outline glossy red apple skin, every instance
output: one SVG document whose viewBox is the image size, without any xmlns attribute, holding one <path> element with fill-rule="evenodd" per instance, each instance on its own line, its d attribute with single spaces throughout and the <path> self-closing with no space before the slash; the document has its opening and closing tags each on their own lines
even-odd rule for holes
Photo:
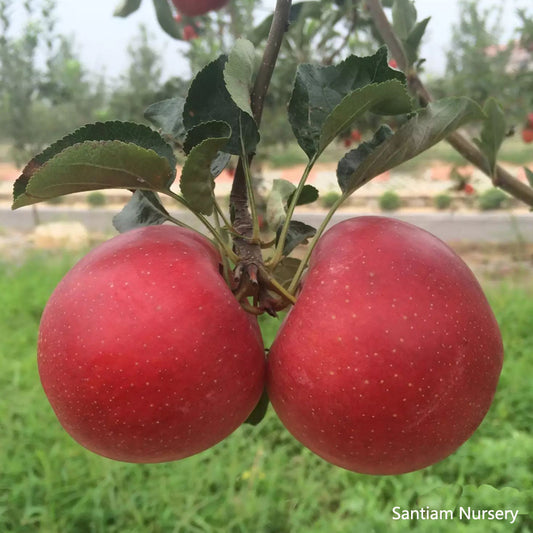
<svg viewBox="0 0 533 533">
<path fill-rule="evenodd" d="M 218 10 L 224 7 L 228 4 L 229 0 L 172 0 L 175 7 L 180 14 L 187 16 L 200 16 L 214 10 Z"/>
<path fill-rule="evenodd" d="M 359 217 L 339 223 L 324 234 L 313 253 L 303 287 L 296 303 L 287 316 L 269 353 L 267 387 L 272 404 L 287 429 L 302 443 L 327 461 L 353 471 L 369 474 L 399 474 L 423 468 L 447 457 L 469 438 L 487 413 L 496 389 L 503 359 L 503 349 L 499 328 L 480 286 L 467 266 L 447 245 L 429 233 L 410 224 L 382 217 Z"/>
<path fill-rule="evenodd" d="M 152 463 L 181 459 L 211 447 L 234 431 L 253 410 L 264 388 L 265 357 L 257 322 L 241 308 L 219 273 L 219 254 L 205 238 L 190 230 L 164 225 L 133 230 L 120 235 L 95 248 L 70 270 L 55 289 L 45 308 L 40 325 L 38 348 L 38 367 L 43 388 L 61 424 L 74 439 L 93 452 L 120 461 Z"/>
</svg>

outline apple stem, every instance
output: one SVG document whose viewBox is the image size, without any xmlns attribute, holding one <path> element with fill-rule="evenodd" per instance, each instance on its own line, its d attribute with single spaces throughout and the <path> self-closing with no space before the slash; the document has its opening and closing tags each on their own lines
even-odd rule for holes
<svg viewBox="0 0 533 533">
<path fill-rule="evenodd" d="M 274 254 L 268 263 L 270 268 L 274 269 L 281 260 L 283 256 L 283 251 L 290 223 L 299 198 L 317 158 L 315 155 L 308 163 L 301 177 L 296 190 L 292 196 L 291 201 L 287 209 L 287 212 L 285 220 L 281 230 Z"/>
<path fill-rule="evenodd" d="M 294 295 L 298 288 L 299 283 L 304 271 L 308 264 L 311 255 L 318 241 L 325 230 L 335 212 L 346 199 L 346 195 L 341 195 L 331 207 L 308 246 L 305 254 L 288 288 L 289 293 Z"/>
<path fill-rule="evenodd" d="M 286 289 L 271 275 L 265 271 L 265 275 L 267 275 L 269 283 L 272 289 L 288 302 L 292 304 L 296 304 L 296 299 L 294 295 Z"/>
<path fill-rule="evenodd" d="M 236 232 L 234 230 L 232 225 L 225 215 L 225 213 L 216 199 L 216 197 L 213 198 L 215 198 L 214 202 L 215 210 L 218 215 L 221 219 L 225 227 L 224 229 L 229 233 L 231 234 L 235 234 Z"/>
<path fill-rule="evenodd" d="M 232 262 L 237 262 L 239 258 L 227 243 L 226 244 L 217 229 L 209 222 L 205 216 L 190 207 L 189 203 L 181 196 L 168 189 L 164 193 L 166 194 L 191 211 L 212 235 L 219 246 L 223 249 L 225 253 Z"/>
</svg>

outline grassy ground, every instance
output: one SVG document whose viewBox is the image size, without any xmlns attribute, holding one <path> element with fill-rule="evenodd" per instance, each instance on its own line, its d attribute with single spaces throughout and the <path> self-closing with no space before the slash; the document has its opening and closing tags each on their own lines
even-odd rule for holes
<svg viewBox="0 0 533 533">
<path fill-rule="evenodd" d="M 208 533 L 331 533 L 400 531 L 467 532 L 533 531 L 533 522 L 523 514 L 514 525 L 502 522 L 392 521 L 392 507 L 452 509 L 457 505 L 486 509 L 520 509 L 522 514 L 532 510 L 533 502 L 525 489 L 533 488 L 533 390 L 531 386 L 533 331 L 533 288 L 491 283 L 488 294 L 500 322 L 506 346 L 506 361 L 497 397 L 490 413 L 472 439 L 450 458 L 432 467 L 403 476 L 375 477 L 359 475 L 331 466 L 301 447 L 283 428 L 271 411 L 259 427 L 242 427 L 222 443 L 202 454 L 179 462 L 156 465 L 134 465 L 115 462 L 95 456 L 74 443 L 59 426 L 40 387 L 35 360 L 35 344 L 40 313 L 49 293 L 74 259 L 38 257 L 21 265 L 0 265 L 0 532 L 85 533 Z M 278 323 L 270 321 L 263 326 L 270 339 Z"/>
</svg>

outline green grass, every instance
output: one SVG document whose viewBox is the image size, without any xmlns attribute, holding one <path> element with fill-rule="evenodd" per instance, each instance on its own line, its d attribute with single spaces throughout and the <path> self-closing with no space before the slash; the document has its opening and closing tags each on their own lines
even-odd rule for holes
<svg viewBox="0 0 533 533">
<path fill-rule="evenodd" d="M 533 531 L 533 522 L 523 515 L 515 525 L 495 522 L 401 522 L 391 520 L 391 507 L 416 508 L 427 505 L 448 510 L 458 504 L 479 508 L 532 510 L 532 502 L 525 489 L 533 488 L 533 390 L 531 386 L 533 333 L 533 287 L 498 284 L 486 288 L 500 323 L 506 346 L 506 360 L 496 400 L 483 425 L 461 449 L 446 460 L 425 470 L 401 476 L 377 477 L 359 475 L 331 466 L 297 444 L 270 410 L 265 421 L 256 427 L 243 426 L 225 441 L 204 453 L 178 462 L 155 465 L 133 465 L 110 461 L 83 450 L 60 428 L 41 389 L 36 368 L 35 347 L 39 316 L 50 293 L 73 259 L 39 256 L 20 265 L 0 265 L 0 524 L 0 532 L 86 533 L 205 533 L 332 533 L 400 531 L 465 532 Z M 264 320 L 265 335 L 271 340 L 278 324 L 275 319 Z"/>
</svg>

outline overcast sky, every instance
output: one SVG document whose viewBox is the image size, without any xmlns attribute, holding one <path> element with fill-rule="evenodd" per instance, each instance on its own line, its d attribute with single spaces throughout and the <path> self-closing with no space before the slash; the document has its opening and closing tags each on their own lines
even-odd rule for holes
<svg viewBox="0 0 533 533">
<path fill-rule="evenodd" d="M 61 32 L 74 37 L 78 51 L 84 63 L 91 71 L 104 72 L 112 76 L 118 75 L 128 64 L 127 46 L 138 34 L 138 28 L 141 23 L 146 25 L 154 39 L 154 47 L 162 52 L 165 59 L 165 76 L 179 75 L 186 71 L 186 62 L 183 56 L 184 44 L 179 43 L 162 32 L 156 22 L 153 6 L 151 0 L 143 0 L 140 9 L 128 18 L 122 19 L 111 16 L 119 0 L 57 0 L 58 25 Z M 422 56 L 428 58 L 427 69 L 436 73 L 441 73 L 445 66 L 445 52 L 450 46 L 450 31 L 458 19 L 460 0 L 415 0 L 420 19 L 432 16 L 422 48 Z M 505 30 L 500 42 L 505 42 L 512 37 L 512 29 L 518 25 L 516 11 L 517 7 L 526 7 L 532 0 L 506 0 L 502 23 Z M 494 5 L 497 0 L 479 0 L 481 6 Z M 265 7 L 275 5 L 275 0 L 264 0 Z M 20 3 L 16 3 L 15 12 L 22 9 Z"/>
</svg>

